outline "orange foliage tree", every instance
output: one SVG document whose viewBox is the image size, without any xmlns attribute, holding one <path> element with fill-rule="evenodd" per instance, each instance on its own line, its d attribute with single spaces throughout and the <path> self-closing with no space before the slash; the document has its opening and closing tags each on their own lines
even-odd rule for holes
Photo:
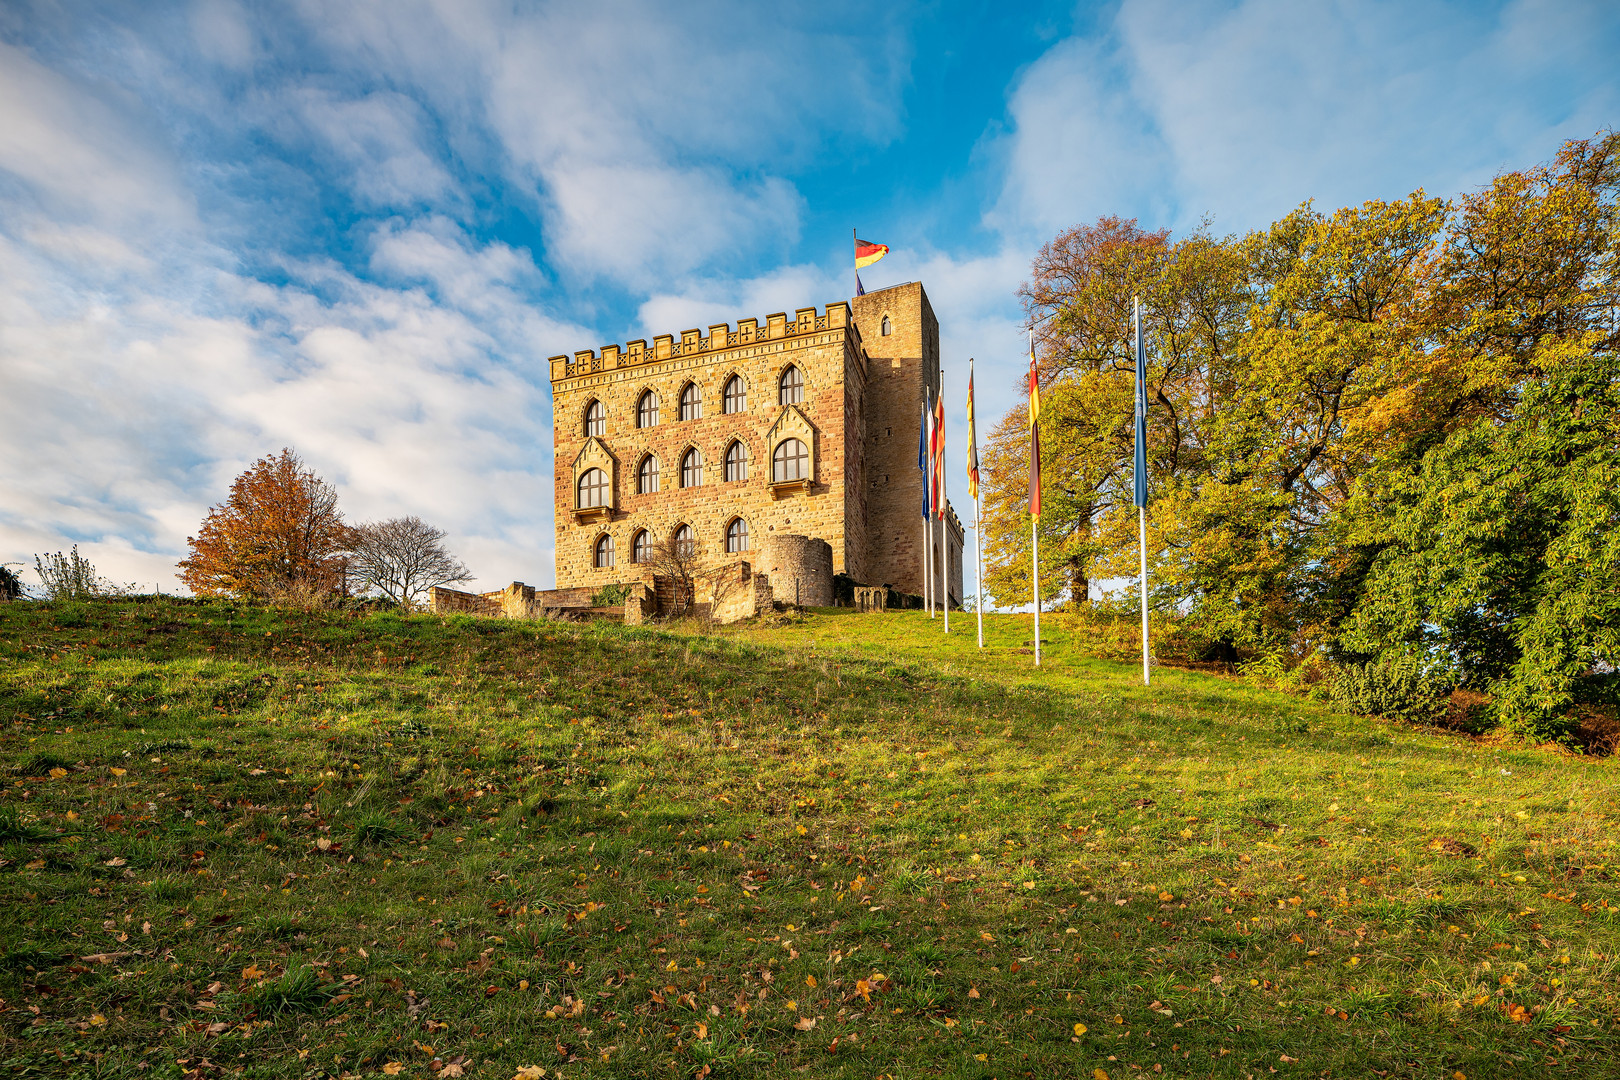
<svg viewBox="0 0 1620 1080">
<path fill-rule="evenodd" d="M 305 465 L 294 451 L 284 448 L 280 455 L 260 459 L 234 480 L 227 502 L 211 508 L 196 537 L 188 537 L 190 555 L 179 563 L 182 581 L 198 595 L 232 594 L 243 597 L 266 597 L 296 588 L 333 593 L 343 588 L 344 556 L 352 542 L 352 532 L 337 507 L 337 492 Z"/>
</svg>

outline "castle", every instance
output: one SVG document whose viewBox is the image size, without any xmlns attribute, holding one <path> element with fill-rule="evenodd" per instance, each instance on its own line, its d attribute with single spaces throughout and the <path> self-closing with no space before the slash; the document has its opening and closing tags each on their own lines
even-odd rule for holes
<svg viewBox="0 0 1620 1080">
<path fill-rule="evenodd" d="M 601 591 L 607 585 L 654 584 L 650 564 L 660 543 L 681 544 L 705 564 L 733 563 L 753 606 L 761 596 L 809 604 L 832 604 L 834 575 L 911 594 L 923 593 L 923 475 L 916 466 L 924 387 L 940 385 L 938 323 L 921 283 L 910 283 L 813 308 L 710 326 L 628 343 L 552 357 L 556 589 Z M 931 524 L 936 598 L 942 591 L 942 542 L 949 545 L 949 577 L 943 588 L 953 605 L 961 605 L 964 529 L 947 506 L 945 529 Z"/>
</svg>

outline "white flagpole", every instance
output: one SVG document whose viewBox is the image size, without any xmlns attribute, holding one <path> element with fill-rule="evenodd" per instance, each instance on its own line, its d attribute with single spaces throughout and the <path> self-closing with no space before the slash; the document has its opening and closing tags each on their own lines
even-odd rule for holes
<svg viewBox="0 0 1620 1080">
<path fill-rule="evenodd" d="M 1032 567 L 1034 602 L 1034 647 L 1035 665 L 1039 667 L 1041 660 L 1040 611 L 1038 561 L 1038 520 L 1032 517 Z"/>
<path fill-rule="evenodd" d="M 984 648 L 983 629 L 982 549 L 982 515 L 980 494 L 975 484 L 974 498 L 975 503 L 976 573 L 975 577 L 977 616 L 977 644 L 980 649 Z M 970 388 L 973 384 L 973 361 L 970 357 Z M 971 402 L 975 409 L 977 402 Z M 976 429 L 974 435 L 976 441 Z"/>
<path fill-rule="evenodd" d="M 1140 586 L 1141 590 L 1141 622 L 1144 686 L 1151 685 L 1148 609 L 1148 577 L 1146 551 L 1145 509 L 1145 505 L 1139 507 Z M 1145 374 L 1141 369 L 1145 359 L 1142 337 L 1139 299 L 1133 299 L 1137 344 L 1136 355 L 1138 370 L 1136 378 L 1140 387 L 1145 379 Z M 1136 394 L 1138 411 L 1145 408 L 1144 391 L 1139 389 Z M 1142 428 L 1138 424 L 1134 436 L 1140 439 Z M 1146 461 L 1144 455 L 1138 455 L 1138 460 Z"/>
<path fill-rule="evenodd" d="M 948 516 L 948 472 L 942 459 L 938 467 L 942 469 L 940 480 L 940 512 L 942 543 L 942 564 L 941 587 L 943 598 L 944 633 L 949 634 L 949 557 L 950 535 Z M 943 369 L 941 369 L 939 390 L 941 405 L 939 412 L 943 415 Z M 939 434 L 941 445 L 941 459 L 944 457 L 944 433 L 942 429 Z"/>
</svg>

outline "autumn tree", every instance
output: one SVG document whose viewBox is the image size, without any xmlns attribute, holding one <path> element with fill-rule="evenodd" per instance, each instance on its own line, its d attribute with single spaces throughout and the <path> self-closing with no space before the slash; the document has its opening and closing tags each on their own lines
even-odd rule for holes
<svg viewBox="0 0 1620 1080">
<path fill-rule="evenodd" d="M 360 524 L 352 530 L 346 567 L 350 582 L 361 592 L 374 592 L 406 607 L 415 607 L 432 588 L 472 580 L 472 573 L 445 548 L 446 533 L 413 516 Z"/>
<path fill-rule="evenodd" d="M 329 594 L 343 588 L 343 556 L 352 545 L 352 533 L 338 508 L 336 491 L 305 466 L 295 451 L 284 449 L 280 454 L 259 460 L 234 480 L 226 503 L 210 508 L 197 536 L 187 538 L 191 553 L 179 563 L 181 581 L 198 594 L 266 598 L 295 588 Z"/>
</svg>

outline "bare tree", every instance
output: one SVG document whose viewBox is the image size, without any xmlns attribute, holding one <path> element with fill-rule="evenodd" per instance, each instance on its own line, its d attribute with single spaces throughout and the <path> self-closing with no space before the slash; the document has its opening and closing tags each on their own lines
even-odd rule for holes
<svg viewBox="0 0 1620 1080">
<path fill-rule="evenodd" d="M 360 591 L 375 591 L 407 607 L 415 607 L 431 588 L 472 580 L 472 573 L 442 545 L 447 534 L 414 516 L 362 524 L 354 529 L 347 571 L 349 578 Z"/>
<path fill-rule="evenodd" d="M 701 566 L 697 542 L 669 539 L 651 545 L 650 564 L 655 577 L 668 580 L 673 591 L 670 608 L 665 614 L 676 616 L 685 615 L 694 601 Z"/>
</svg>

